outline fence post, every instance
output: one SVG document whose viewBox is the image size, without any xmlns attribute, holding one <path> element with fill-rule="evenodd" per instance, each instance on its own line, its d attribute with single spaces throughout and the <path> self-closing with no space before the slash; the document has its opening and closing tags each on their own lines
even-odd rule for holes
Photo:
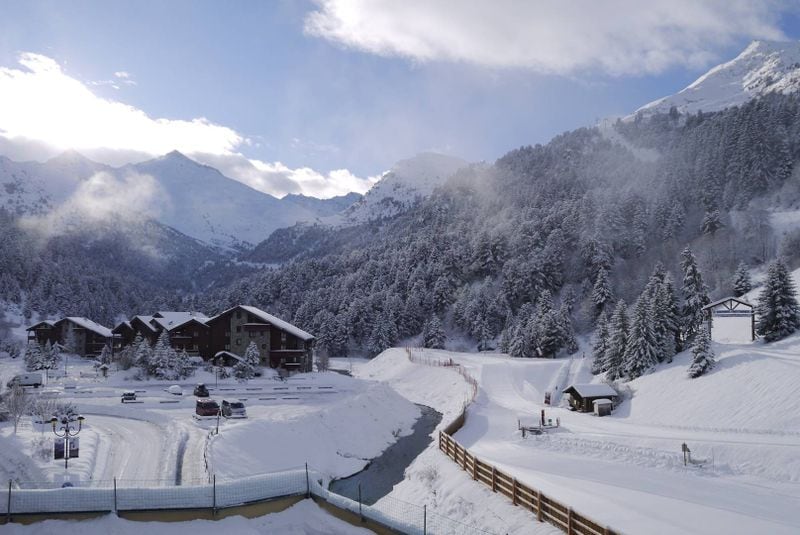
<svg viewBox="0 0 800 535">
<path fill-rule="evenodd" d="M 7 507 L 7 523 L 11 523 L 11 499 L 12 485 L 12 481 L 13 480 L 9 479 L 8 486 Z"/>
<path fill-rule="evenodd" d="M 212 476 L 212 517 L 215 517 L 216 513 L 216 477 L 214 473 Z"/>
<path fill-rule="evenodd" d="M 537 520 L 542 523 L 542 499 L 543 497 L 541 491 L 536 490 L 537 502 L 537 509 L 536 513 L 537 515 Z"/>
<path fill-rule="evenodd" d="M 568 512 L 567 535 L 573 535 L 573 511 L 571 507 L 570 508 L 569 506 L 568 511 Z"/>
<path fill-rule="evenodd" d="M 359 511 L 359 515 L 361 522 L 364 522 L 364 518 L 362 512 L 362 498 L 361 487 L 361 483 L 359 483 L 358 486 L 358 499 Z"/>
<path fill-rule="evenodd" d="M 477 480 L 478 478 L 478 464 L 479 462 L 477 458 L 473 456 L 473 469 L 472 474 L 473 480 Z"/>
<path fill-rule="evenodd" d="M 491 488 L 493 492 L 496 492 L 496 469 L 493 465 L 492 467 L 491 484 Z"/>
<path fill-rule="evenodd" d="M 115 476 L 113 479 L 114 503 L 114 512 L 116 513 L 118 509 L 117 500 L 117 481 Z"/>
<path fill-rule="evenodd" d="M 516 478 L 513 478 L 512 483 L 512 503 L 515 507 L 517 504 L 517 482 Z"/>
<path fill-rule="evenodd" d="M 423 504 L 423 535 L 427 535 L 427 506 Z"/>
<path fill-rule="evenodd" d="M 309 478 L 308 467 L 308 463 L 305 463 L 305 467 L 306 485 L 307 489 L 306 490 L 306 498 L 310 498 L 310 487 Z"/>
</svg>

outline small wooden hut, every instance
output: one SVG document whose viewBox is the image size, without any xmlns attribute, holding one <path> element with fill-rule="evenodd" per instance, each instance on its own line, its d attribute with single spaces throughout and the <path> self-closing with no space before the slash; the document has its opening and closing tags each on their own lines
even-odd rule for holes
<svg viewBox="0 0 800 535">
<path fill-rule="evenodd" d="M 572 384 L 562 392 L 569 395 L 569 404 L 572 409 L 581 412 L 593 412 L 594 409 L 593 402 L 597 400 L 606 399 L 612 401 L 612 407 L 620 395 L 612 388 L 606 384 Z"/>
</svg>

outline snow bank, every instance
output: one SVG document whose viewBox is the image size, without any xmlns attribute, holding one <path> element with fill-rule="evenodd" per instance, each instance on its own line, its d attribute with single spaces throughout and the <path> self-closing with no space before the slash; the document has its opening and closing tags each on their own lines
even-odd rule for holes
<svg viewBox="0 0 800 535">
<path fill-rule="evenodd" d="M 225 518 L 220 520 L 197 520 L 186 522 L 141 522 L 122 519 L 112 515 L 79 522 L 69 521 L 49 520 L 28 525 L 12 524 L 3 526 L 3 533 L 10 535 L 41 535 L 71 531 L 78 529 L 84 535 L 104 535 L 110 533 L 117 535 L 139 535 L 144 532 L 156 533 L 166 535 L 182 535 L 188 533 L 195 535 L 216 535 L 220 533 L 235 533 L 239 535 L 251 535 L 273 533 L 289 535 L 310 535 L 323 533 L 333 535 L 365 535 L 373 532 L 366 529 L 350 525 L 332 516 L 317 506 L 310 500 L 304 500 L 284 511 L 250 519 L 239 516 Z"/>
<path fill-rule="evenodd" d="M 256 413 L 254 408 L 249 410 L 258 416 L 250 421 L 237 422 L 212 439 L 209 449 L 210 469 L 220 477 L 238 477 L 254 473 L 274 471 L 308 464 L 331 478 L 345 477 L 363 469 L 371 458 L 376 457 L 398 437 L 408 434 L 420 413 L 417 407 L 385 385 L 374 384 L 350 396 L 336 399 L 332 405 L 311 410 L 307 407 L 273 406 Z"/>
</svg>

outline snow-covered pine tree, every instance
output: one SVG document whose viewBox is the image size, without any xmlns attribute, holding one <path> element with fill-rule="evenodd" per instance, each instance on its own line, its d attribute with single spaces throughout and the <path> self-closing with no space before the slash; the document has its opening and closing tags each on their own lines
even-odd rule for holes
<svg viewBox="0 0 800 535">
<path fill-rule="evenodd" d="M 152 375 L 153 369 L 152 361 L 153 359 L 153 348 L 150 344 L 147 339 L 141 338 L 136 348 L 134 354 L 134 361 L 137 367 L 139 367 L 144 375 L 148 376 Z"/>
<path fill-rule="evenodd" d="M 60 352 L 58 344 L 52 345 L 49 339 L 45 345 L 43 351 L 43 361 L 45 365 L 49 365 L 49 369 L 55 369 L 58 367 L 60 359 Z"/>
<path fill-rule="evenodd" d="M 609 329 L 609 341 L 606 350 L 606 369 L 607 377 L 612 380 L 617 379 L 623 376 L 623 359 L 626 352 L 629 328 L 629 322 L 627 304 L 621 299 L 617 304 L 611 319 Z"/>
<path fill-rule="evenodd" d="M 607 371 L 606 351 L 609 343 L 609 329 L 607 317 L 605 311 L 602 311 L 598 317 L 595 334 L 595 338 L 592 350 L 593 358 L 591 373 L 596 375 Z"/>
<path fill-rule="evenodd" d="M 576 352 L 579 348 L 570 315 L 570 309 L 567 303 L 563 303 L 558 312 L 561 334 L 562 338 L 561 343 L 561 347 L 572 353 Z"/>
<path fill-rule="evenodd" d="M 102 364 L 106 364 L 107 365 L 111 363 L 111 350 L 108 345 L 104 345 L 99 356 L 97 360 Z"/>
<path fill-rule="evenodd" d="M 719 230 L 724 227 L 719 210 L 711 210 L 705 214 L 701 224 L 701 229 L 704 235 L 705 234 L 713 236 Z"/>
<path fill-rule="evenodd" d="M 424 348 L 440 349 L 444 349 L 446 336 L 441 322 L 437 316 L 433 315 L 426 324 L 425 335 L 423 342 Z"/>
<path fill-rule="evenodd" d="M 752 283 L 747 264 L 743 262 L 740 262 L 732 278 L 731 282 L 733 294 L 736 297 L 740 297 L 752 290 Z"/>
<path fill-rule="evenodd" d="M 658 360 L 659 346 L 653 326 L 653 312 L 652 303 L 647 294 L 642 294 L 637 301 L 631 323 L 625 353 L 623 359 L 623 367 L 624 375 L 630 380 L 640 377 L 657 364 Z"/>
<path fill-rule="evenodd" d="M 68 328 L 67 333 L 64 340 L 64 349 L 66 353 L 73 354 L 77 353 L 78 347 L 76 336 L 73 328 Z"/>
<path fill-rule="evenodd" d="M 42 349 L 39 343 L 35 341 L 29 343 L 26 347 L 24 355 L 24 360 L 26 365 L 26 369 L 29 371 L 39 370 L 43 368 L 44 362 L 44 358 Z"/>
<path fill-rule="evenodd" d="M 245 351 L 244 358 L 246 362 L 256 370 L 261 364 L 260 357 L 260 353 L 257 344 L 252 340 L 248 345 Z"/>
<path fill-rule="evenodd" d="M 695 258 L 688 246 L 681 254 L 681 266 L 683 274 L 683 281 L 682 292 L 685 300 L 681 314 L 684 345 L 691 342 L 703 322 L 703 307 L 709 304 L 708 290 L 703 280 Z"/>
<path fill-rule="evenodd" d="M 153 347 L 149 363 L 148 374 L 156 377 L 160 379 L 166 379 L 170 380 L 175 378 L 174 367 L 174 351 L 171 346 L 168 332 L 164 329 L 160 334 L 156 342 Z"/>
<path fill-rule="evenodd" d="M 233 368 L 233 376 L 240 382 L 246 381 L 254 376 L 254 370 L 252 366 L 244 359 L 237 361 Z"/>
<path fill-rule="evenodd" d="M 181 379 L 189 377 L 194 374 L 194 367 L 193 367 L 189 356 L 185 349 L 183 349 L 176 354 L 175 369 L 177 377 Z"/>
<path fill-rule="evenodd" d="M 713 368 L 715 361 L 713 350 L 711 348 L 711 340 L 708 331 L 705 327 L 701 327 L 697 334 L 692 348 L 693 360 L 689 368 L 688 373 L 689 377 L 696 378 L 706 373 Z"/>
<path fill-rule="evenodd" d="M 535 330 L 536 336 L 535 340 L 536 356 L 544 358 L 554 358 L 556 354 L 564 345 L 564 336 L 562 319 L 559 313 L 551 309 L 547 311 L 541 316 L 536 319 L 536 325 Z"/>
<path fill-rule="evenodd" d="M 769 342 L 779 340 L 791 334 L 800 328 L 800 311 L 796 297 L 796 291 L 791 277 L 783 260 L 777 259 L 770 264 L 765 283 L 757 304 L 757 313 L 758 319 L 756 327 L 759 335 L 764 337 L 765 341 Z"/>
<path fill-rule="evenodd" d="M 608 276 L 606 269 L 601 267 L 595 281 L 592 293 L 592 300 L 595 309 L 595 313 L 599 314 L 607 308 L 612 302 L 613 296 Z"/>
<path fill-rule="evenodd" d="M 397 338 L 397 331 L 393 320 L 387 312 L 383 311 L 379 315 L 374 324 L 372 332 L 368 341 L 368 349 L 371 356 L 376 356 L 394 344 Z"/>
</svg>

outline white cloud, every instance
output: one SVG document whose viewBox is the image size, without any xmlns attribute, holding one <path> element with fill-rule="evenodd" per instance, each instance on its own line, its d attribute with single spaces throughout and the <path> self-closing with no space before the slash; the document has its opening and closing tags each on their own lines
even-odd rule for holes
<svg viewBox="0 0 800 535">
<path fill-rule="evenodd" d="M 64 150 L 73 149 L 101 162 L 116 165 L 135 162 L 175 150 L 217 167 L 225 174 L 264 192 L 280 196 L 290 192 L 325 197 L 356 191 L 363 192 L 371 185 L 372 179 L 361 179 L 344 170 L 336 170 L 326 174 L 307 168 L 292 169 L 278 162 L 272 163 L 248 159 L 239 152 L 240 148 L 248 146 L 249 140 L 232 128 L 216 124 L 204 118 L 186 120 L 149 117 L 144 111 L 118 101 L 99 97 L 89 89 L 88 85 L 109 85 L 119 89 L 119 83 L 134 83 L 131 74 L 125 71 L 115 71 L 113 80 L 84 83 L 66 74 L 57 62 L 46 56 L 24 52 L 18 60 L 23 69 L 0 67 L 0 149 L 6 155 L 24 154 L 29 158 L 44 159 Z"/>
<path fill-rule="evenodd" d="M 783 35 L 777 26 L 777 15 L 784 4 L 773 0 L 754 2 L 747 0 L 574 0 L 561 2 L 544 0 L 458 0 L 316 0 L 319 7 L 306 17 L 305 32 L 358 49 L 380 55 L 405 57 L 424 62 L 441 60 L 471 63 L 491 67 L 529 69 L 540 73 L 575 74 L 583 71 L 622 75 L 656 73 L 675 66 L 702 67 L 715 60 L 717 51 L 741 38 L 783 39 Z"/>
</svg>

